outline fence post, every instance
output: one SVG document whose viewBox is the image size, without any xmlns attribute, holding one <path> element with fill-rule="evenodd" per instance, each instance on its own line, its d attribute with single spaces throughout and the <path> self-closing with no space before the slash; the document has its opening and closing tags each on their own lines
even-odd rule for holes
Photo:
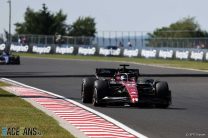
<svg viewBox="0 0 208 138">
<path fill-rule="evenodd" d="M 141 46 L 142 50 L 144 45 L 144 41 L 143 38 L 144 40 L 143 34 L 143 30 L 141 33 L 141 43 L 142 41 Z"/>
</svg>

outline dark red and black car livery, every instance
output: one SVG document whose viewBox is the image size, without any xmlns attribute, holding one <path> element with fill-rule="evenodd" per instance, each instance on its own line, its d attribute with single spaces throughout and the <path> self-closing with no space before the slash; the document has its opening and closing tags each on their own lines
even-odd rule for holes
<svg viewBox="0 0 208 138">
<path fill-rule="evenodd" d="M 119 69 L 103 68 L 97 68 L 96 71 L 95 77 L 92 77 L 84 78 L 82 82 L 81 94 L 81 98 L 83 103 L 91 103 L 96 106 L 101 106 L 111 104 L 126 104 L 134 106 L 136 105 L 149 104 L 154 105 L 158 107 L 167 108 L 171 103 L 171 91 L 169 90 L 168 83 L 164 81 L 159 81 L 151 79 L 143 79 L 139 78 L 139 69 L 128 69 L 125 67 L 130 65 L 122 64 L 124 65 L 119 65 L 123 67 Z"/>
</svg>

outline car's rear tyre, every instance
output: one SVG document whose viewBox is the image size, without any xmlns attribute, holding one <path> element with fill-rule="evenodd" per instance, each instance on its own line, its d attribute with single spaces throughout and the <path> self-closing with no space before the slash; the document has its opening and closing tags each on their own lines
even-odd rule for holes
<svg viewBox="0 0 208 138">
<path fill-rule="evenodd" d="M 85 78 L 82 80 L 81 93 L 81 99 L 83 103 L 91 103 L 92 101 L 93 94 L 94 88 L 94 83 L 96 79 L 97 78 L 91 77 L 87 77 L 89 78 Z"/>
<path fill-rule="evenodd" d="M 157 104 L 156 103 L 156 107 L 162 108 L 166 108 L 169 107 L 170 103 L 171 105 L 171 91 L 169 89 L 168 83 L 166 82 L 157 82 L 155 88 L 156 86 L 156 92 L 157 96 L 160 100 L 161 102 Z"/>
<path fill-rule="evenodd" d="M 108 95 L 108 83 L 106 81 L 100 80 L 96 80 L 94 84 L 94 91 L 92 100 L 92 104 L 95 106 L 104 106 L 105 104 L 102 100 L 104 97 Z"/>
</svg>

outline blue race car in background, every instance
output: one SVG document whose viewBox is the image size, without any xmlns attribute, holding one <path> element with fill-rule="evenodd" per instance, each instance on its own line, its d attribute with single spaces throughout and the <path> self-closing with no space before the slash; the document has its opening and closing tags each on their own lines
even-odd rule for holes
<svg viewBox="0 0 208 138">
<path fill-rule="evenodd" d="M 2 54 L 0 56 L 0 64 L 14 64 L 19 65 L 20 63 L 20 57 L 19 56 L 10 54 L 6 52 L 2 52 Z"/>
</svg>

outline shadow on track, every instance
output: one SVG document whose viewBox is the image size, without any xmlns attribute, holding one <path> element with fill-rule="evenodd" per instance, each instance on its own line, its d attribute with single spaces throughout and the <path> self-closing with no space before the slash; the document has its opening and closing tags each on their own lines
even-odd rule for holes
<svg viewBox="0 0 208 138">
<path fill-rule="evenodd" d="M 114 109 L 112 108 L 117 109 L 121 108 L 123 109 L 127 108 L 125 109 L 136 110 L 147 110 L 152 109 L 150 110 L 154 109 L 158 109 L 169 110 L 180 110 L 178 111 L 182 110 L 180 111 L 187 110 L 187 108 L 181 107 L 173 107 L 171 106 L 167 108 L 162 108 L 156 107 L 152 105 L 147 105 L 133 106 L 116 105 L 104 105 L 106 106 L 94 107 L 97 108 L 107 108 L 112 109 L 110 108 Z M 83 105 L 90 106 L 94 106 L 89 103 Z"/>
<path fill-rule="evenodd" d="M 0 74 L 0 78 L 78 78 L 89 77 L 93 77 L 96 75 L 92 74 L 76 74 L 78 75 L 74 74 L 73 75 L 71 74 L 63 74 L 63 75 L 58 74 L 40 75 L 38 73 L 30 72 L 25 73 L 17 72 L 19 73 L 10 72 L 12 73 L 6 72 L 7 73 L 1 72 Z M 140 77 L 208 77 L 208 73 L 206 74 L 140 74 Z"/>
<path fill-rule="evenodd" d="M 150 107 L 146 107 L 142 106 L 134 107 L 128 106 L 130 107 L 126 106 L 108 106 L 104 107 L 100 107 L 103 108 L 123 108 L 121 109 L 126 108 L 136 110 L 147 110 L 152 109 L 150 110 L 155 109 L 170 110 L 179 110 L 184 111 L 182 110 L 187 110 L 187 108 L 180 107 L 176 107 L 162 108 L 152 106 Z"/>
</svg>

